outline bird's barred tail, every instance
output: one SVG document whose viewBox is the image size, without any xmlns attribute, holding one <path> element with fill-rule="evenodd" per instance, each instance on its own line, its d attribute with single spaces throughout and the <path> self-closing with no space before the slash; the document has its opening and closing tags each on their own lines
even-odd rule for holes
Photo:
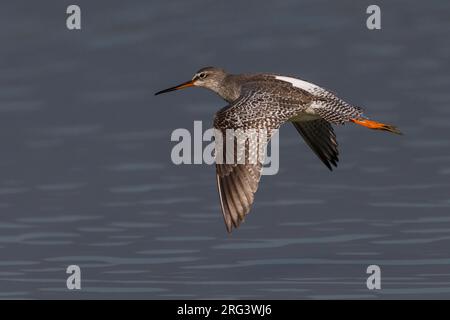
<svg viewBox="0 0 450 320">
<path fill-rule="evenodd" d="M 390 132 L 401 135 L 402 134 L 398 128 L 392 125 L 386 124 L 363 118 L 359 118 L 361 119 L 350 119 L 352 122 L 365 127 L 376 130 L 382 130 Z"/>
</svg>

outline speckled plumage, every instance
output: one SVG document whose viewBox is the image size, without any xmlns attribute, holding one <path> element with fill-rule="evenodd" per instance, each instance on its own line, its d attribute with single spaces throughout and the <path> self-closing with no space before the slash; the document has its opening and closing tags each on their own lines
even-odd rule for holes
<svg viewBox="0 0 450 320">
<path fill-rule="evenodd" d="M 351 105 L 339 98 L 334 94 L 316 85 L 299 79 L 271 74 L 250 74 L 232 75 L 219 68 L 208 67 L 200 70 L 195 74 L 192 80 L 179 86 L 160 91 L 158 94 L 189 86 L 205 87 L 215 92 L 230 104 L 217 112 L 214 119 L 214 128 L 225 137 L 227 129 L 247 131 L 257 129 L 265 130 L 266 136 L 262 139 L 245 143 L 245 158 L 243 162 L 238 162 L 238 156 L 233 157 L 233 162 L 218 162 L 216 158 L 216 178 L 222 212 L 228 232 L 240 225 L 251 208 L 261 175 L 263 158 L 256 161 L 250 161 L 252 155 L 266 145 L 275 131 L 285 122 L 292 122 L 299 133 L 324 164 L 331 170 L 333 166 L 337 166 L 339 152 L 336 137 L 331 124 L 343 124 L 350 121 L 370 128 L 400 133 L 395 127 L 363 118 L 362 109 Z M 225 139 L 216 140 L 216 157 L 226 158 L 230 150 L 226 150 Z M 237 139 L 234 140 L 234 155 L 236 155 Z"/>
<path fill-rule="evenodd" d="M 338 158 L 337 141 L 330 123 L 339 124 L 345 123 L 351 118 L 359 118 L 363 115 L 361 109 L 350 105 L 324 89 L 319 88 L 311 92 L 294 87 L 291 83 L 275 79 L 276 75 L 266 74 L 231 76 L 226 80 L 237 84 L 240 89 L 239 95 L 234 101 L 232 96 L 222 97 L 231 103 L 219 111 L 214 118 L 214 128 L 221 130 L 230 129 L 268 129 L 268 139 L 284 122 L 291 121 L 307 143 L 330 170 L 332 168 L 330 164 L 337 166 Z M 217 185 L 221 201 L 222 210 L 228 231 L 237 226 L 242 222 L 250 210 L 261 175 L 262 163 L 252 164 L 216 164 Z M 250 149 L 255 149 L 259 146 L 247 146 L 246 152 L 250 153 Z"/>
</svg>

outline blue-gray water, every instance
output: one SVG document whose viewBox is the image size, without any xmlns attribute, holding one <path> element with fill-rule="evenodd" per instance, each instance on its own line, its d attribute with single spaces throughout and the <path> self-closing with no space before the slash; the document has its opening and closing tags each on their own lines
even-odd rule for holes
<svg viewBox="0 0 450 320">
<path fill-rule="evenodd" d="M 8 1 L 0 6 L 0 298 L 191 298 L 195 299 L 276 298 L 450 298 L 450 41 L 449 1 L 378 1 L 382 11 L 382 30 L 370 31 L 365 27 L 367 1 L 221 1 L 77 1 L 82 10 L 82 31 L 67 31 L 65 9 L 72 1 Z M 370 118 L 398 125 L 406 135 L 397 136 L 350 125 L 336 129 L 341 153 L 339 168 L 331 173 L 322 165 L 289 124 L 281 129 L 280 174 L 263 177 L 253 210 L 242 227 L 229 236 L 225 230 L 216 194 L 214 167 L 203 165 L 174 166 L 170 160 L 170 133 L 176 128 L 192 128 L 194 119 L 210 125 L 214 112 L 226 104 L 216 96 L 201 89 L 154 97 L 153 92 L 189 79 L 198 68 L 213 64 L 234 72 L 273 72 L 301 77 L 331 89 L 344 99 L 364 107 Z M 382 269 L 382 290 L 370 292 L 366 287 L 366 268 L 375 263 Z M 78 264 L 82 271 L 82 291 L 66 290 L 67 265 Z"/>
</svg>

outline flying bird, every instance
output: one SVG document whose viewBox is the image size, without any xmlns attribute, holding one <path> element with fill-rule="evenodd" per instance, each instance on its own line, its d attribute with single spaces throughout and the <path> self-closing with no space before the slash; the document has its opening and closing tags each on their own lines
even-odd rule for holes
<svg viewBox="0 0 450 320">
<path fill-rule="evenodd" d="M 224 132 L 228 129 L 238 130 L 263 129 L 268 132 L 266 141 L 259 141 L 245 144 L 246 152 L 251 153 L 262 144 L 267 144 L 275 131 L 285 122 L 291 122 L 309 146 L 319 158 L 330 170 L 337 165 L 339 152 L 336 137 L 332 125 L 344 124 L 350 122 L 370 129 L 386 131 L 397 134 L 402 133 L 394 126 L 371 120 L 364 116 L 361 108 L 352 105 L 339 98 L 333 93 L 312 83 L 296 78 L 272 74 L 229 74 L 220 68 L 212 67 L 205 67 L 196 72 L 192 79 L 179 85 L 154 93 L 156 95 L 189 87 L 203 87 L 216 93 L 229 104 L 217 112 L 214 119 L 214 128 L 220 132 Z M 259 158 L 255 163 L 250 161 L 226 163 L 216 163 L 216 178 L 221 208 L 228 233 L 239 226 L 249 212 L 254 201 L 254 195 L 257 190 L 262 170 L 262 162 Z M 223 152 L 227 152 L 224 140 L 222 140 L 223 148 Z"/>
</svg>

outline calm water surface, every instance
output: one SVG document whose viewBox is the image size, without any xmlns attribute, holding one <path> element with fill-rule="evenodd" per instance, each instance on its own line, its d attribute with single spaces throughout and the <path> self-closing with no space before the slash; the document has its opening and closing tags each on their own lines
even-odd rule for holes
<svg viewBox="0 0 450 320">
<path fill-rule="evenodd" d="M 82 31 L 72 32 L 65 29 L 65 10 L 69 1 L 16 1 L 3 4 L 0 13 L 0 147 L 0 298 L 155 298 L 231 299 L 242 298 L 450 298 L 450 65 L 448 61 L 450 53 L 450 3 L 439 0 L 432 5 L 421 1 L 378 1 L 382 9 L 382 30 L 370 31 L 365 28 L 367 1 L 291 1 L 264 3 L 260 1 L 211 3 L 202 1 L 79 1 L 82 11 Z M 214 112 L 226 104 L 216 96 L 200 89 L 153 97 L 156 91 L 189 79 L 198 68 L 209 65 L 221 66 L 232 72 L 272 72 L 295 75 L 331 89 L 348 101 L 364 107 L 371 118 L 398 125 L 406 135 L 399 137 L 352 126 L 336 128 L 342 156 L 338 170 L 328 172 L 289 124 L 281 129 L 280 174 L 263 178 L 252 213 L 243 226 L 231 235 L 226 234 L 216 193 L 214 167 L 205 165 L 175 166 L 170 160 L 170 133 L 177 128 L 193 128 L 194 119 L 210 125 Z M 77 263 L 82 268 L 82 290 L 77 292 L 66 290 L 66 266 Z M 369 291 L 366 287 L 366 267 L 372 263 L 382 267 L 382 291 Z"/>
</svg>

